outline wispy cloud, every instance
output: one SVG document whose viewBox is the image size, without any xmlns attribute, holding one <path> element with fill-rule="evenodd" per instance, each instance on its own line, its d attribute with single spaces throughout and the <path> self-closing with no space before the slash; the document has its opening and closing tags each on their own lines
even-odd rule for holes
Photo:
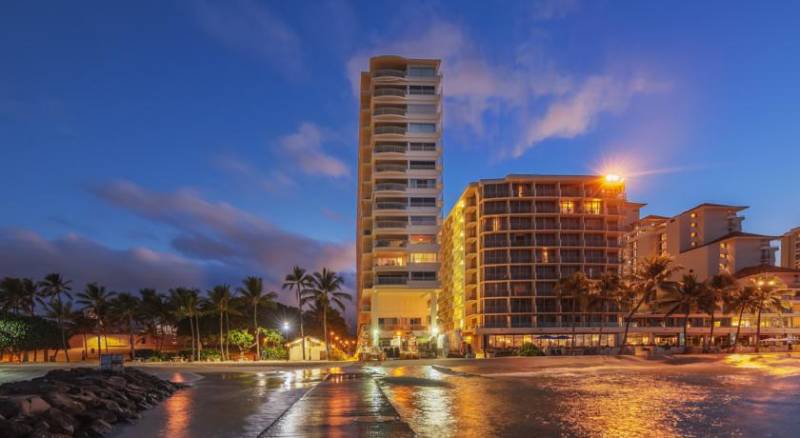
<svg viewBox="0 0 800 438">
<path fill-rule="evenodd" d="M 303 55 L 300 38 L 293 29 L 264 3 L 251 0 L 220 1 L 204 0 L 194 0 L 192 5 L 199 24 L 207 33 L 229 47 L 260 57 L 287 75 L 295 75 L 303 71 Z"/>
<path fill-rule="evenodd" d="M 341 161 L 323 150 L 322 145 L 326 137 L 323 130 L 313 123 L 303 121 L 296 132 L 281 137 L 278 142 L 282 151 L 292 159 L 292 164 L 298 166 L 305 173 L 311 175 L 319 175 L 333 177 L 347 177 L 349 173 L 348 167 Z"/>
<path fill-rule="evenodd" d="M 652 80 L 642 74 L 632 79 L 624 73 L 592 74 L 587 75 L 570 73 L 561 68 L 536 44 L 523 43 L 517 47 L 514 59 L 506 61 L 488 58 L 462 26 L 435 17 L 422 21 L 427 24 L 421 29 L 413 29 L 403 37 L 389 41 L 376 41 L 351 56 L 346 65 L 354 96 L 359 92 L 360 72 L 367 68 L 369 57 L 381 54 L 394 54 L 411 57 L 430 57 L 442 59 L 446 108 L 445 113 L 449 123 L 470 129 L 479 136 L 485 135 L 487 123 L 498 124 L 512 120 L 522 128 L 518 141 L 508 147 L 505 155 L 517 157 L 537 143 L 553 138 L 573 138 L 588 132 L 594 125 L 599 114 L 622 112 L 633 95 L 652 91 Z M 571 2 L 545 2 L 540 4 L 539 19 L 556 18 L 574 9 Z"/>
<path fill-rule="evenodd" d="M 279 192 L 294 188 L 297 184 L 295 180 L 283 171 L 278 169 L 257 170 L 252 164 L 234 156 L 227 155 L 217 157 L 214 161 L 215 165 L 232 176 L 242 181 L 245 185 L 272 193 Z"/>
<path fill-rule="evenodd" d="M 571 13 L 575 12 L 580 8 L 580 4 L 578 0 L 538 0 L 531 3 L 532 17 L 536 20 L 550 20 L 563 18 Z"/>
</svg>

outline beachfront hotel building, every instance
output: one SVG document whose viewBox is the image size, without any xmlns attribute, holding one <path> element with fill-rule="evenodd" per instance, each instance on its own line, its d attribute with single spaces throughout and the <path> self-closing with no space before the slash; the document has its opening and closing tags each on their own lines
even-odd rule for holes
<svg viewBox="0 0 800 438">
<path fill-rule="evenodd" d="M 571 318 L 579 319 L 577 345 L 614 345 L 616 334 L 604 327 L 618 327 L 618 314 L 611 304 L 588 317 L 571 313 L 571 305 L 557 296 L 556 282 L 580 270 L 593 280 L 608 271 L 620 273 L 622 266 L 623 235 L 637 221 L 642 204 L 627 201 L 623 179 L 615 176 L 581 175 L 509 175 L 505 178 L 480 180 L 467 186 L 445 220 L 441 236 L 442 290 L 438 302 L 439 325 L 447 340 L 446 351 L 482 354 L 487 351 L 545 339 L 560 339 L 571 334 Z"/>
<path fill-rule="evenodd" d="M 784 234 L 781 238 L 781 266 L 785 268 L 796 269 L 800 270 L 800 227 L 796 227 Z"/>
<path fill-rule="evenodd" d="M 442 135 L 442 92 L 439 60 L 406 58 L 395 56 L 378 56 L 370 59 L 368 71 L 362 72 L 360 80 L 357 224 L 357 309 L 359 351 L 364 354 L 380 352 L 414 356 L 436 331 L 435 320 L 437 295 L 439 290 L 439 249 L 438 236 L 441 223 L 442 191 L 441 139 Z"/>
</svg>

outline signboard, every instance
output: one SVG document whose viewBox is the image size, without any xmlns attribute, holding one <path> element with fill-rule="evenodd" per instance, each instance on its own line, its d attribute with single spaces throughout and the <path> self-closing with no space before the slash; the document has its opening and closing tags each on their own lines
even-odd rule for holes
<svg viewBox="0 0 800 438">
<path fill-rule="evenodd" d="M 121 371 L 124 366 L 124 356 L 120 354 L 102 354 L 100 357 L 100 369 L 104 371 Z"/>
</svg>

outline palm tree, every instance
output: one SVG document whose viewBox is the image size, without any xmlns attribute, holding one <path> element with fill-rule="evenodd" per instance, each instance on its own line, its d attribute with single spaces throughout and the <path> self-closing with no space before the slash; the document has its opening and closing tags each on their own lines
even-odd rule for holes
<svg viewBox="0 0 800 438">
<path fill-rule="evenodd" d="M 669 279 L 672 275 L 683 268 L 673 265 L 672 257 L 664 256 L 654 256 L 645 258 L 637 267 L 631 279 L 631 286 L 636 295 L 627 297 L 630 301 L 631 305 L 625 319 L 625 328 L 622 340 L 618 354 L 622 354 L 627 343 L 627 339 L 630 325 L 633 317 L 639 310 L 644 303 L 656 299 L 657 293 Z"/>
<path fill-rule="evenodd" d="M 754 293 L 752 299 L 752 304 L 753 310 L 757 312 L 757 321 L 756 325 L 757 331 L 756 335 L 755 352 L 759 352 L 760 341 L 761 319 L 762 311 L 769 311 L 783 312 L 784 308 L 782 296 L 785 292 L 781 287 L 781 282 L 777 277 L 766 275 L 762 275 L 757 278 L 752 280 L 754 287 Z"/>
<path fill-rule="evenodd" d="M 577 315 L 579 311 L 583 315 L 581 319 L 585 320 L 584 315 L 588 309 L 591 299 L 592 283 L 583 272 L 579 271 L 568 277 L 561 279 L 557 282 L 555 290 L 562 304 L 565 298 L 569 298 L 571 303 L 571 329 L 572 335 L 571 348 L 574 353 L 576 338 L 575 334 L 577 322 Z"/>
<path fill-rule="evenodd" d="M 0 282 L 0 308 L 3 311 L 18 314 L 23 306 L 24 296 L 22 282 L 19 278 L 5 277 Z"/>
<path fill-rule="evenodd" d="M 617 273 L 613 272 L 604 272 L 598 280 L 593 285 L 593 292 L 591 296 L 594 306 L 600 309 L 601 315 L 599 334 L 600 343 L 602 344 L 605 321 L 605 315 L 608 311 L 608 303 L 615 301 L 622 288 L 621 279 Z"/>
<path fill-rule="evenodd" d="M 134 334 L 135 328 L 135 324 L 141 317 L 142 303 L 141 299 L 128 293 L 119 293 L 110 303 L 110 307 L 111 313 L 117 321 L 121 322 L 126 328 L 129 336 L 130 356 L 131 360 L 135 359 L 135 338 Z"/>
<path fill-rule="evenodd" d="M 259 333 L 258 320 L 258 305 L 271 306 L 278 295 L 274 292 L 264 293 L 263 284 L 263 280 L 259 277 L 250 276 L 243 280 L 243 286 L 237 290 L 247 304 L 252 307 L 253 315 L 253 328 L 256 346 L 256 360 L 261 360 L 260 351 Z"/>
<path fill-rule="evenodd" d="M 307 274 L 305 269 L 298 266 L 294 266 L 291 273 L 287 274 L 282 287 L 289 290 L 294 289 L 296 293 L 299 317 L 299 326 L 301 338 L 302 354 L 302 359 L 306 361 L 306 351 L 304 331 L 303 320 L 303 308 L 301 298 L 302 293 L 311 286 L 312 280 L 311 275 Z"/>
<path fill-rule="evenodd" d="M 728 309 L 733 310 L 738 313 L 738 317 L 737 328 L 733 348 L 734 348 L 739 344 L 742 318 L 745 311 L 753 306 L 753 298 L 755 294 L 755 288 L 749 285 L 744 287 L 734 289 L 725 299 L 725 304 Z"/>
<path fill-rule="evenodd" d="M 59 273 L 52 273 L 45 276 L 43 280 L 39 284 L 42 293 L 42 297 L 47 297 L 57 300 L 61 306 L 62 296 L 67 296 L 71 301 L 72 297 L 70 293 L 71 289 L 71 281 L 64 279 Z M 63 324 L 64 321 L 59 319 L 57 322 L 61 331 L 62 343 L 62 347 L 65 353 L 66 361 L 69 362 L 69 358 L 65 328 Z"/>
<path fill-rule="evenodd" d="M 86 285 L 84 292 L 77 293 L 78 303 L 82 305 L 91 313 L 97 324 L 98 355 L 102 350 L 101 336 L 106 338 L 105 349 L 108 354 L 108 341 L 106 337 L 106 331 L 108 323 L 109 303 L 115 294 L 114 292 L 107 291 L 105 287 L 94 282 Z"/>
<path fill-rule="evenodd" d="M 180 287 L 174 289 L 170 289 L 170 300 L 175 313 L 175 317 L 178 319 L 188 318 L 190 327 L 191 337 L 191 354 L 192 360 L 199 360 L 199 353 L 200 349 L 199 342 L 199 327 L 195 330 L 195 323 L 198 312 L 199 298 L 198 290 Z"/>
<path fill-rule="evenodd" d="M 147 327 L 148 332 L 159 338 L 157 350 L 162 351 L 164 339 L 166 335 L 165 326 L 174 322 L 173 309 L 170 308 L 169 301 L 164 299 L 165 298 L 154 289 L 150 288 L 144 288 L 139 290 L 141 298 L 141 315 Z"/>
<path fill-rule="evenodd" d="M 61 321 L 62 327 L 70 325 L 79 317 L 80 313 L 73 310 L 72 305 L 72 300 L 66 301 L 59 300 L 52 298 L 47 302 L 42 303 L 45 309 L 45 318 L 54 319 L 57 321 Z M 64 353 L 67 361 L 69 361 L 68 349 L 64 349 Z"/>
<path fill-rule="evenodd" d="M 687 333 L 689 316 L 692 311 L 698 308 L 707 295 L 706 284 L 698 281 L 694 274 L 688 274 L 683 276 L 681 282 L 673 282 L 665 283 L 664 286 L 667 292 L 667 296 L 659 302 L 666 309 L 666 316 L 672 315 L 680 311 L 684 314 L 683 329 L 683 350 L 685 354 L 688 350 L 688 337 Z"/>
<path fill-rule="evenodd" d="M 231 289 L 229 285 L 218 285 L 208 292 L 208 303 L 212 311 L 219 312 L 219 349 L 223 361 L 228 359 L 226 352 L 224 339 L 228 336 L 223 336 L 224 326 L 224 317 L 229 312 L 232 298 Z"/>
<path fill-rule="evenodd" d="M 308 302 L 313 300 L 321 309 L 323 313 L 323 327 L 326 350 L 326 359 L 330 361 L 330 349 L 328 340 L 327 319 L 328 310 L 333 304 L 344 312 L 345 306 L 344 301 L 351 301 L 352 297 L 341 289 L 344 283 L 343 278 L 333 271 L 323 268 L 321 272 L 314 272 L 311 282 L 311 288 L 305 291 L 302 303 Z"/>
<path fill-rule="evenodd" d="M 728 297 L 736 287 L 736 279 L 731 275 L 727 273 L 721 273 L 714 276 L 707 281 L 706 295 L 700 304 L 700 309 L 710 316 L 710 323 L 709 338 L 707 342 L 704 342 L 703 351 L 708 352 L 714 338 L 715 317 L 720 303 L 725 303 Z"/>
</svg>

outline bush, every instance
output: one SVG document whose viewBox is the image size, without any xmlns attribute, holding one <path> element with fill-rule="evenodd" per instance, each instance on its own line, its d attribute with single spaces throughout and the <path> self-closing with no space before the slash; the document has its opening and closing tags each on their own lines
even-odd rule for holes
<svg viewBox="0 0 800 438">
<path fill-rule="evenodd" d="M 531 343 L 524 343 L 518 352 L 520 356 L 543 356 L 544 354 L 538 347 Z"/>
<path fill-rule="evenodd" d="M 288 350 L 282 347 L 264 347 L 261 351 L 261 360 L 284 360 L 288 359 Z"/>
<path fill-rule="evenodd" d="M 0 313 L 0 350 L 21 351 L 40 349 L 56 349 L 61 347 L 61 333 L 59 328 L 56 323 L 37 316 L 18 315 L 7 313 Z"/>
<path fill-rule="evenodd" d="M 137 349 L 135 352 L 135 358 L 144 359 L 142 360 L 147 360 L 154 356 L 158 355 L 157 351 L 156 351 L 152 349 Z"/>
<path fill-rule="evenodd" d="M 221 361 L 221 353 L 216 349 L 203 349 L 199 355 L 199 360 L 204 361 Z"/>
</svg>

